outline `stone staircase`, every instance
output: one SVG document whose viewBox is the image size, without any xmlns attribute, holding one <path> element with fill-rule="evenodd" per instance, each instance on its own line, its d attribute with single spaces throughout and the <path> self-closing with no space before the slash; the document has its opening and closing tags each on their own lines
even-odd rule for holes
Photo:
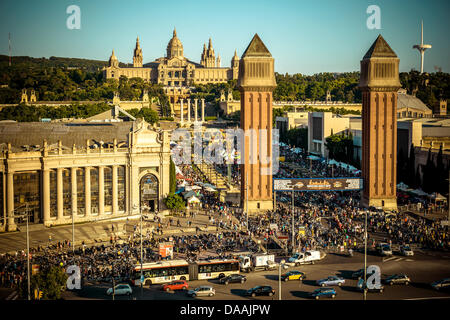
<svg viewBox="0 0 450 320">
<path fill-rule="evenodd" d="M 219 189 L 232 189 L 229 187 L 231 187 L 227 182 L 227 178 L 215 170 L 215 168 L 210 164 L 202 163 L 196 165 L 197 167 L 203 175 L 209 182 L 209 183 L 214 185 Z"/>
</svg>

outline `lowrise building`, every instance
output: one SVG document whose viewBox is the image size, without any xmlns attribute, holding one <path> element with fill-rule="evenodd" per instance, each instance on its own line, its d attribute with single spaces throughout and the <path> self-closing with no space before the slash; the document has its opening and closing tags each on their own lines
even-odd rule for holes
<svg viewBox="0 0 450 320">
<path fill-rule="evenodd" d="M 72 214 L 75 222 L 94 221 L 137 214 L 142 210 L 150 212 L 163 211 L 165 207 L 162 201 L 169 192 L 170 141 L 168 131 L 155 129 L 144 121 L 139 119 L 133 122 L 95 123 L 30 123 L 0 122 L 0 199 L 1 231 L 13 231 L 26 220 L 14 218 L 14 214 L 29 212 L 29 222 L 33 224 L 41 223 L 48 226 L 72 223 Z"/>
</svg>

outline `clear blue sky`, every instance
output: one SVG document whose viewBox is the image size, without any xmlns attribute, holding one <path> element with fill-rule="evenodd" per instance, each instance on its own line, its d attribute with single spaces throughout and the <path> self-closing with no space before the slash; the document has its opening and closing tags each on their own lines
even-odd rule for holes
<svg viewBox="0 0 450 320">
<path fill-rule="evenodd" d="M 291 0 L 268 1 L 264 0 L 230 0 L 226 1 L 206 0 L 172 0 L 168 1 L 154 0 L 41 0 L 37 1 L 21 0 L 1 0 L 0 5 L 0 54 L 8 54 L 8 32 L 11 32 L 13 55 L 26 55 L 36 57 L 58 56 L 107 60 L 113 48 L 121 62 L 131 62 L 136 36 L 140 37 L 145 63 L 163 56 L 174 26 L 184 46 L 185 56 L 193 61 L 199 62 L 204 42 L 212 36 L 214 51 L 222 56 L 222 66 L 228 66 L 235 49 L 241 56 L 254 33 L 258 33 L 274 57 L 276 72 L 311 74 L 321 72 L 342 72 L 359 70 L 359 61 L 380 32 L 401 59 L 400 66 L 401 71 L 408 71 L 412 68 L 419 69 L 419 53 L 411 47 L 420 42 L 420 19 L 424 20 L 424 41 L 434 47 L 425 53 L 425 71 L 434 72 L 434 66 L 441 66 L 444 72 L 450 72 L 450 1 L 446 0 L 371 0 Z M 69 30 L 66 26 L 66 8 L 74 3 L 81 8 L 81 30 Z M 366 26 L 367 15 L 366 10 L 373 3 L 381 8 L 381 30 L 369 30 Z"/>
</svg>

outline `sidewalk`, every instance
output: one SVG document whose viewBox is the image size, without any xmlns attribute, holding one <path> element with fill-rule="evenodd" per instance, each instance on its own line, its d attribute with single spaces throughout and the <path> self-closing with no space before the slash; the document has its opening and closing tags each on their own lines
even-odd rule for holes
<svg viewBox="0 0 450 320">
<path fill-rule="evenodd" d="M 133 233 L 134 227 L 136 225 L 136 232 L 140 232 L 140 216 L 130 216 L 133 220 L 128 220 L 124 219 L 117 221 L 103 221 L 79 224 L 75 224 L 75 246 L 80 246 L 83 241 L 87 245 L 109 242 L 111 237 L 114 236 L 121 240 L 128 240 L 129 235 Z M 188 233 L 196 233 L 197 226 L 200 232 L 216 232 L 216 226 L 209 224 L 208 216 L 203 214 L 198 214 L 195 219 L 175 216 L 169 217 L 165 217 L 162 222 L 163 237 L 170 235 L 176 235 Z M 72 241 L 72 225 L 57 226 L 48 228 L 41 225 L 35 225 L 29 232 L 30 248 L 36 247 L 40 245 L 46 247 L 49 243 L 49 236 L 51 236 L 51 244 L 67 240 Z M 0 234 L 0 253 L 14 253 L 17 251 L 26 250 L 26 227 L 21 226 L 20 231 Z M 142 233 L 145 238 L 147 231 L 150 233 L 157 228 L 157 223 L 144 220 Z M 171 217 L 173 220 L 172 226 L 167 227 L 167 223 Z M 176 226 L 178 220 L 180 220 L 181 227 Z M 190 227 L 187 225 L 189 220 L 193 221 Z M 216 222 L 219 214 L 215 214 L 214 218 Z M 220 227 L 218 231 L 224 231 Z M 129 227 L 125 228 L 128 222 Z"/>
<path fill-rule="evenodd" d="M 403 212 L 411 214 L 431 221 L 447 220 L 448 216 L 448 212 L 433 212 L 425 214 L 423 211 L 416 211 L 408 209 L 407 209 L 403 211 Z"/>
</svg>

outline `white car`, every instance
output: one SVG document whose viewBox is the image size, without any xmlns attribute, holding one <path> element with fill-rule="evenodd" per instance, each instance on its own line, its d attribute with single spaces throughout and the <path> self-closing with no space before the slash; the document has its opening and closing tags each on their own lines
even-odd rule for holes
<svg viewBox="0 0 450 320">
<path fill-rule="evenodd" d="M 413 256 L 414 254 L 413 250 L 411 250 L 411 248 L 407 245 L 405 245 L 400 247 L 400 253 L 405 256 Z"/>
<path fill-rule="evenodd" d="M 378 250 L 379 254 L 383 256 L 392 256 L 393 254 L 392 250 L 390 245 L 386 243 L 381 243 L 380 245 L 379 243 Z"/>
<path fill-rule="evenodd" d="M 129 295 L 129 297 L 132 293 L 132 289 L 129 284 L 119 284 L 114 287 L 114 291 L 113 293 L 113 288 L 109 288 L 106 293 L 108 295 L 112 295 L 114 292 L 114 295 Z"/>
</svg>

